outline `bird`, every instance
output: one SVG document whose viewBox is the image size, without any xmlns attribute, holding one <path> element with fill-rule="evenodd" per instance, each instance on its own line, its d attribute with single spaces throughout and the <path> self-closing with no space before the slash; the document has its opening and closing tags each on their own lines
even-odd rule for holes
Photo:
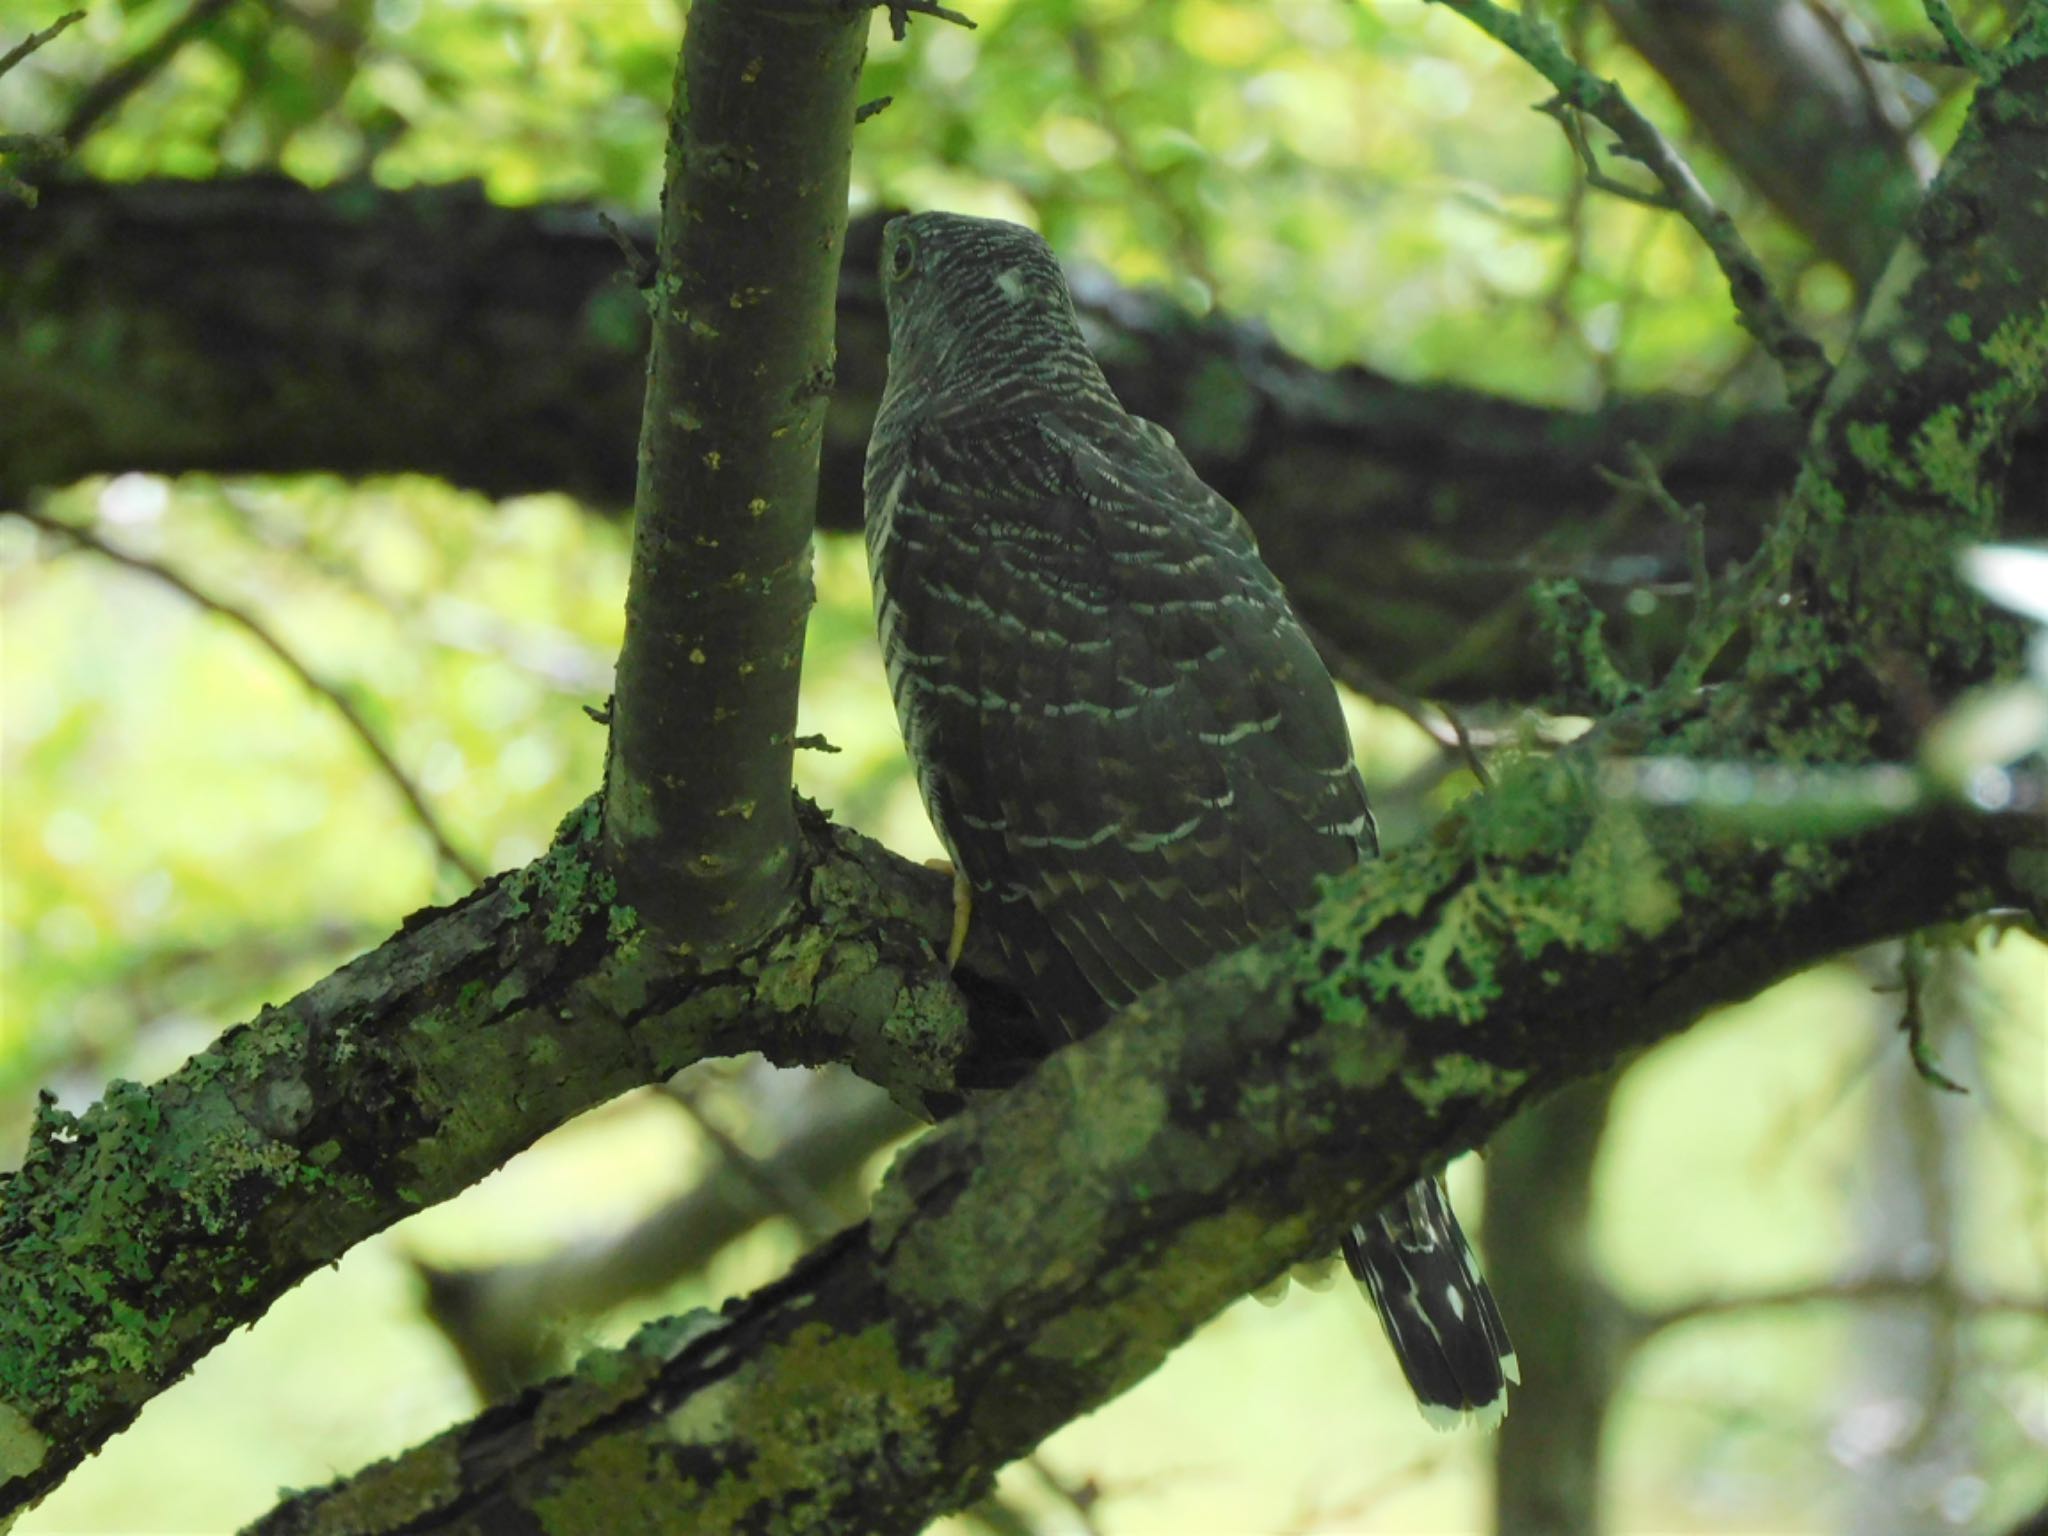
<svg viewBox="0 0 2048 1536">
<path fill-rule="evenodd" d="M 1377 834 L 1332 679 L 1239 512 L 1200 479 L 1165 428 L 1125 411 L 1086 344 L 1058 258 L 1035 231 L 1000 220 L 924 211 L 889 221 L 879 264 L 889 328 L 888 374 L 864 464 L 865 529 L 878 637 L 899 725 L 923 802 L 953 864 L 957 917 L 947 960 L 957 961 L 968 925 L 987 926 L 1046 1052 L 1087 1034 L 1143 992 L 1290 925 L 1316 898 L 1318 881 L 1378 855 Z M 1435 1427 L 1498 1423 L 1519 1369 L 1499 1311 L 1436 1174 L 1351 1225 L 1341 1245 L 1347 1267 L 1371 1300 L 1424 1416 Z"/>
</svg>

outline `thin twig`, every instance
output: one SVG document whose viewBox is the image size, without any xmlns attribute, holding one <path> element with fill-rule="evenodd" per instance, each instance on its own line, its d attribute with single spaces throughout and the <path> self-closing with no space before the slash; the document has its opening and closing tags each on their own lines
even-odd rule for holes
<svg viewBox="0 0 2048 1536">
<path fill-rule="evenodd" d="M 59 136 L 74 148 L 141 86 L 156 75 L 195 34 L 229 6 L 235 0 L 195 0 L 189 10 L 154 39 L 101 76 L 79 98 Z"/>
<path fill-rule="evenodd" d="M 2005 1292 L 1983 1292 L 1955 1287 L 1940 1275 L 1882 1274 L 1789 1287 L 1781 1290 L 1708 1296 L 1639 1315 L 1632 1321 L 1638 1339 L 1697 1320 L 1761 1310 L 1833 1303 L 1938 1303 L 1964 1313 L 2004 1312 L 2048 1317 L 2048 1296 Z"/>
<path fill-rule="evenodd" d="M 808 1240 L 815 1242 L 837 1231 L 843 1223 L 811 1186 L 777 1161 L 760 1159 L 751 1154 L 702 1107 L 692 1088 L 673 1080 L 663 1086 L 663 1093 L 685 1111 L 734 1171 L 762 1197 L 793 1220 Z"/>
<path fill-rule="evenodd" d="M 1662 186 L 1673 207 L 1702 238 L 1727 280 L 1739 319 L 1777 361 L 1793 405 L 1804 412 L 1817 402 L 1828 373 L 1827 359 L 1819 345 L 1796 326 L 1774 292 L 1764 268 L 1740 236 L 1731 217 L 1717 205 L 1676 147 L 1632 104 L 1614 82 L 1600 79 L 1574 63 L 1553 31 L 1538 20 L 1506 10 L 1492 0 L 1434 0 L 1468 19 L 1532 66 L 1548 80 L 1565 106 L 1593 117 L 1617 136 L 1620 152 L 1644 165 Z"/>
<path fill-rule="evenodd" d="M 1473 735 L 1457 713 L 1441 703 L 1421 700 L 1304 624 L 1305 630 L 1333 678 L 1364 698 L 1400 711 L 1441 747 L 1457 749 L 1480 786 L 1489 789 L 1493 781 L 1477 749 Z"/>
<path fill-rule="evenodd" d="M 24 41 L 0 57 L 0 76 L 4 76 L 36 51 L 50 43 L 70 27 L 86 17 L 83 9 L 67 13 L 42 31 L 30 34 Z"/>
<path fill-rule="evenodd" d="M 1102 1536 L 1101 1528 L 1093 1519 L 1093 1509 L 1101 1501 L 1102 1489 L 1092 1476 L 1077 1484 L 1071 1484 L 1039 1453 L 1024 1458 L 1024 1463 L 1052 1495 L 1068 1508 L 1075 1518 L 1079 1530 L 1086 1536 Z"/>
<path fill-rule="evenodd" d="M 1639 205 L 1662 211 L 1677 211 L 1677 206 L 1668 192 L 1639 188 L 1613 178 L 1605 172 L 1585 132 L 1578 109 L 1560 95 L 1555 95 L 1535 109 L 1558 122 L 1581 164 L 1584 175 L 1582 183 Z"/>
<path fill-rule="evenodd" d="M 422 795 L 354 703 L 336 686 L 319 677 L 262 622 L 240 607 L 209 594 L 170 567 L 112 546 L 92 531 L 35 510 L 16 507 L 6 509 L 34 525 L 113 562 L 153 578 L 175 590 L 197 606 L 239 627 L 311 692 L 331 705 L 375 762 L 385 778 L 393 785 L 433 844 L 441 859 L 474 884 L 483 881 L 484 871 L 455 846 Z"/>
<path fill-rule="evenodd" d="M 887 8 L 892 38 L 899 43 L 906 39 L 909 17 L 913 14 L 927 15 L 972 30 L 976 28 L 976 23 L 964 15 L 937 4 L 932 0 L 878 0 Z"/>
<path fill-rule="evenodd" d="M 608 214 L 598 213 L 597 223 L 611 239 L 622 254 L 629 276 L 635 287 L 643 291 L 651 288 L 657 275 L 657 266 L 654 260 L 642 252 L 629 233 Z"/>
<path fill-rule="evenodd" d="M 1663 482 L 1655 460 L 1640 443 L 1629 442 L 1625 450 L 1632 472 L 1625 475 L 1595 464 L 1595 473 L 1611 487 L 1641 498 L 1660 509 L 1686 532 L 1689 575 L 1696 606 L 1704 607 L 1712 598 L 1712 583 L 1705 538 L 1705 506 L 1681 503 Z"/>
<path fill-rule="evenodd" d="M 1894 47 L 1876 46 L 1860 46 L 1857 52 L 1865 59 L 1894 66 L 1969 69 L 1971 64 L 1944 46 L 1903 45 Z"/>
<path fill-rule="evenodd" d="M 1955 1094 L 1967 1094 L 1969 1089 L 1943 1072 L 1927 1036 L 1928 1025 L 1924 994 L 1928 960 L 1928 945 L 1918 935 L 1910 935 L 1901 943 L 1898 988 L 1903 1000 L 1898 1028 L 1907 1038 L 1909 1057 L 1916 1073 L 1932 1087 Z"/>
<path fill-rule="evenodd" d="M 32 163 L 48 163 L 61 159 L 66 146 L 62 139 L 54 135 L 12 133 L 0 135 L 0 159 L 11 157 Z M 84 17 L 84 11 L 73 11 L 61 17 L 49 27 L 32 34 L 0 57 L 0 78 L 4 76 L 23 61 Z M 39 197 L 34 183 L 0 166 L 0 196 L 11 198 L 31 208 L 36 206 Z"/>
<path fill-rule="evenodd" d="M 1922 0 L 1922 8 L 1932 26 L 1950 53 L 1964 68 L 1988 81 L 1996 71 L 1996 59 L 1967 36 L 1946 0 Z"/>
</svg>

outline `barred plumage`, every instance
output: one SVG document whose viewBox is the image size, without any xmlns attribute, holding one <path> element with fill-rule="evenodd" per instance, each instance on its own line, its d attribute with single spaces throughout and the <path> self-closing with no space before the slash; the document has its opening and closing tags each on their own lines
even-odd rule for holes
<svg viewBox="0 0 2048 1536">
<path fill-rule="evenodd" d="M 1287 924 L 1313 900 L 1316 880 L 1377 853 L 1376 837 L 1332 683 L 1240 517 L 1194 473 L 1165 430 L 1125 413 L 1084 343 L 1058 263 L 1036 234 L 998 221 L 925 213 L 892 221 L 885 235 L 882 274 L 891 327 L 890 371 L 866 466 L 867 534 L 879 634 L 901 725 L 927 808 L 1051 1045 L 1086 1032 L 1142 991 Z M 1434 1178 L 1353 1229 L 1345 1256 L 1375 1305 L 1427 1416 L 1500 1416 L 1515 1365 L 1497 1310 Z"/>
</svg>

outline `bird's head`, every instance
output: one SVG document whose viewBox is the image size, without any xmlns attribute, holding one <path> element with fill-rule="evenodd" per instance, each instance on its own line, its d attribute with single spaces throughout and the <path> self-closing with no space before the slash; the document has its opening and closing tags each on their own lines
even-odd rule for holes
<svg viewBox="0 0 2048 1536">
<path fill-rule="evenodd" d="M 891 387 L 914 379 L 925 392 L 951 398 L 997 392 L 1027 383 L 1063 391 L 1107 389 L 1081 335 L 1064 275 L 1050 248 L 1037 233 L 1011 222 L 929 211 L 895 218 L 884 229 L 880 274 L 890 326 Z"/>
</svg>

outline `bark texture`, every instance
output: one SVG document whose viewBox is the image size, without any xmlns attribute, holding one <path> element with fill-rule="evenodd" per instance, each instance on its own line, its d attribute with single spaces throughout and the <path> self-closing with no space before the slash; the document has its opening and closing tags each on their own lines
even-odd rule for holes
<svg viewBox="0 0 2048 1536">
<path fill-rule="evenodd" d="M 1897 829 L 1826 852 L 1834 876 L 1812 884 L 1786 860 L 1811 848 L 1753 850 L 1691 864 L 1731 894 L 1726 907 L 1647 937 L 1624 928 L 1518 955 L 1526 936 L 1463 928 L 1460 955 L 1492 979 L 1469 993 L 1412 957 L 1403 908 L 1453 908 L 1472 892 L 1476 864 L 1503 894 L 1543 880 L 1567 827 L 1593 812 L 1566 769 L 1528 774 L 1510 797 L 1461 829 L 1455 855 L 1427 849 L 1370 870 L 1316 913 L 1300 942 L 1235 957 L 1140 1003 L 1103 1033 L 1061 1052 L 1014 1090 L 978 1104 L 899 1158 L 868 1222 L 810 1255 L 788 1277 L 714 1317 L 682 1319 L 333 1490 L 297 1499 L 257 1526 L 262 1533 L 680 1529 L 702 1532 L 908 1532 L 985 1491 L 996 1470 L 1073 1417 L 1142 1379 L 1205 1318 L 1295 1261 L 1330 1248 L 1355 1211 L 1494 1129 L 1520 1104 L 1683 1026 L 1703 1010 L 1853 942 L 1931 921 L 2002 886 L 2003 841 L 1944 826 Z M 1570 806 L 1519 858 L 1506 848 L 1510 810 Z M 1677 826 L 1644 830 L 1654 857 L 1702 858 L 1696 837 Z"/>
<path fill-rule="evenodd" d="M 658 262 L 649 296 L 654 325 L 638 456 L 633 555 L 607 765 L 604 822 L 609 857 L 626 897 L 663 940 L 712 957 L 755 937 L 790 900 L 799 871 L 790 784 L 823 420 L 832 385 L 835 286 L 843 243 L 855 113 L 867 32 L 867 10 L 838 4 L 698 0 L 692 7 L 672 108 Z"/>
<path fill-rule="evenodd" d="M 118 1082 L 82 1117 L 45 1107 L 20 1170 L 0 1177 L 0 1518 L 41 1496 L 231 1330 L 252 1320 L 307 1273 L 417 1209 L 452 1196 L 576 1113 L 704 1057 L 758 1050 L 788 1065 L 841 1059 L 921 1112 L 954 1103 L 971 1040 L 959 993 L 933 956 L 950 928 L 950 883 L 810 816 L 802 897 L 783 926 L 715 972 L 686 967 L 662 953 L 627 915 L 596 859 L 596 802 L 571 816 L 551 853 L 445 909 L 419 913 L 395 936 L 294 999 L 231 1031 L 168 1078 L 148 1087 Z"/>
</svg>

